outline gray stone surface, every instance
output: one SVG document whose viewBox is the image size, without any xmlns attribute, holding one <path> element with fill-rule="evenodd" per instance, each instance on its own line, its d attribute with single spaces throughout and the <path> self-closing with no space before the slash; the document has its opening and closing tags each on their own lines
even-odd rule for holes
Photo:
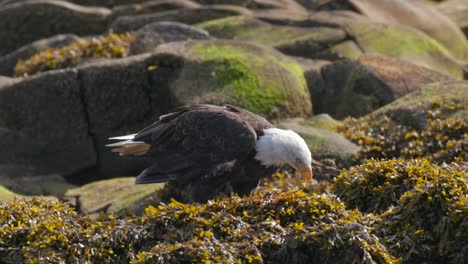
<svg viewBox="0 0 468 264">
<path fill-rule="evenodd" d="M 129 54 L 139 54 L 153 51 L 158 45 L 169 42 L 192 40 L 202 40 L 211 39 L 208 32 L 188 25 L 177 22 L 155 22 L 145 26 L 136 32 L 136 38 L 132 43 L 130 49 Z"/>
<path fill-rule="evenodd" d="M 146 25 L 154 22 L 171 21 L 179 22 L 187 24 L 194 24 L 206 21 L 225 17 L 250 13 L 247 9 L 235 6 L 223 5 L 218 6 L 208 6 L 197 8 L 191 8 L 167 11 L 153 14 L 149 14 L 129 16 L 123 16 L 119 17 L 113 21 L 110 27 L 114 32 L 125 32 L 139 29 Z"/>
<path fill-rule="evenodd" d="M 53 36 L 58 34 L 71 33 L 82 35 L 98 34 L 106 30 L 107 26 L 107 20 L 111 12 L 109 9 L 94 7 L 85 7 L 58 0 L 30 0 L 4 6 L 0 6 L 0 16 L 1 20 L 0 27 L 0 39 L 2 43 L 0 46 L 0 55 L 3 55 L 31 42 L 36 40 Z"/>
<path fill-rule="evenodd" d="M 44 173 L 51 173 L 60 172 L 65 174 L 79 171 L 94 165 L 96 161 L 96 157 L 92 139 L 88 133 L 87 117 L 83 106 L 79 83 L 76 72 L 72 70 L 61 70 L 38 75 L 0 88 L 0 135 L 1 139 L 0 144 L 0 163 L 5 164 L 11 163 L 21 165 L 30 165 L 36 167 Z"/>
</svg>

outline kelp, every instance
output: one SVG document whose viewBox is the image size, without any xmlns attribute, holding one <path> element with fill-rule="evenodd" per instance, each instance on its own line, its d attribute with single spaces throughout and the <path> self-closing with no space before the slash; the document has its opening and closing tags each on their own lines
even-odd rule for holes
<svg viewBox="0 0 468 264">
<path fill-rule="evenodd" d="M 468 161 L 468 157 L 465 150 L 468 148 L 468 128 L 465 120 L 461 117 L 451 117 L 446 113 L 455 112 L 464 108 L 463 103 L 455 104 L 445 105 L 437 101 L 433 101 L 431 107 L 421 113 L 402 113 L 398 111 L 386 113 L 374 113 L 364 117 L 358 118 L 347 118 L 342 126 L 337 128 L 338 132 L 363 148 L 354 158 L 357 163 L 362 163 L 364 160 L 374 158 L 379 159 L 402 158 L 427 158 L 434 162 L 439 163 L 457 161 Z M 402 116 L 410 116 L 409 120 L 403 120 Z"/>
<path fill-rule="evenodd" d="M 348 210 L 331 192 L 315 193 L 316 187 L 284 191 L 271 189 L 267 186 L 262 186 L 264 191 L 249 196 L 218 199 L 210 201 L 206 204 L 184 204 L 175 200 L 146 208 L 145 213 L 142 217 L 124 215 L 108 215 L 96 220 L 78 214 L 66 205 L 58 202 L 35 199 L 31 201 L 17 200 L 2 204 L 0 208 L 0 239 L 0 261 L 6 263 L 16 263 L 28 260 L 32 263 L 45 262 L 100 263 L 196 263 L 277 263 L 303 261 L 319 263 L 326 261 L 335 261 L 347 264 L 348 259 L 363 259 L 377 263 L 396 263 L 398 259 L 389 254 L 383 245 L 365 224 L 367 220 L 356 210 Z M 282 174 L 282 182 L 294 178 Z"/>
<path fill-rule="evenodd" d="M 116 34 L 111 32 L 109 34 L 102 36 L 86 38 L 76 41 L 62 48 L 50 48 L 40 52 L 23 61 L 21 60 L 17 62 L 14 70 L 16 76 L 20 76 L 31 75 L 49 70 L 69 68 L 76 66 L 86 60 L 95 59 L 102 59 L 119 58 L 127 56 L 131 42 L 135 39 L 135 35 L 131 33 Z"/>
</svg>

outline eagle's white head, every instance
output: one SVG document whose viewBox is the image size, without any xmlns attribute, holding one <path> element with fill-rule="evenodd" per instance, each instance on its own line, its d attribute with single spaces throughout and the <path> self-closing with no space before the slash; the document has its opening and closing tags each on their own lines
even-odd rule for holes
<svg viewBox="0 0 468 264">
<path fill-rule="evenodd" d="M 306 181 L 310 181 L 312 177 L 312 171 L 311 166 L 312 158 L 311 153 L 304 139 L 292 130 L 287 130 L 275 128 L 270 128 L 263 131 L 265 133 L 258 140 L 255 147 L 257 153 L 255 157 L 262 165 L 267 167 L 272 166 L 280 166 L 286 164 L 288 164 L 294 168 L 302 175 Z"/>
</svg>

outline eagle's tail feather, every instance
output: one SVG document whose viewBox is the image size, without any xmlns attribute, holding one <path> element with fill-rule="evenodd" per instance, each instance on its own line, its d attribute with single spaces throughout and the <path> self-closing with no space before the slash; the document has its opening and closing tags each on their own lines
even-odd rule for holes
<svg viewBox="0 0 468 264">
<path fill-rule="evenodd" d="M 146 154 L 150 147 L 150 145 L 145 143 L 141 141 L 133 141 L 132 139 L 134 138 L 135 134 L 131 135 L 129 135 L 109 138 L 109 139 L 114 140 L 124 140 L 119 142 L 106 145 L 108 147 L 117 147 L 113 149 L 112 148 L 112 152 L 116 152 L 120 154 L 121 155 L 137 155 L 137 156 Z"/>
<path fill-rule="evenodd" d="M 111 140 L 132 140 L 135 136 L 137 134 L 130 134 L 128 135 L 121 136 L 115 137 L 108 138 Z"/>
</svg>

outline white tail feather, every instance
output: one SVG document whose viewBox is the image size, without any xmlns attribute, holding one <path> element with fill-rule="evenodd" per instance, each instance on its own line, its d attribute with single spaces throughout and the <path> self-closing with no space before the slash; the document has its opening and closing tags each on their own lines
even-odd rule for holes
<svg viewBox="0 0 468 264">
<path fill-rule="evenodd" d="M 127 146 L 131 146 L 145 144 L 145 143 L 141 141 L 137 141 L 127 140 L 126 141 L 122 141 L 115 143 L 105 145 L 108 147 L 112 147 Z"/>
<path fill-rule="evenodd" d="M 135 136 L 137 134 L 131 134 L 129 135 L 121 136 L 109 138 L 111 140 L 132 140 Z"/>
<path fill-rule="evenodd" d="M 121 155 L 142 155 L 146 154 L 150 147 L 150 145 L 145 143 L 146 142 L 139 141 L 135 141 L 131 140 L 135 137 L 136 134 L 130 134 L 132 135 L 127 135 L 123 136 L 108 138 L 111 140 L 124 140 L 118 142 L 106 145 L 108 147 L 117 147 L 113 149 L 110 151 L 118 153 Z"/>
</svg>

